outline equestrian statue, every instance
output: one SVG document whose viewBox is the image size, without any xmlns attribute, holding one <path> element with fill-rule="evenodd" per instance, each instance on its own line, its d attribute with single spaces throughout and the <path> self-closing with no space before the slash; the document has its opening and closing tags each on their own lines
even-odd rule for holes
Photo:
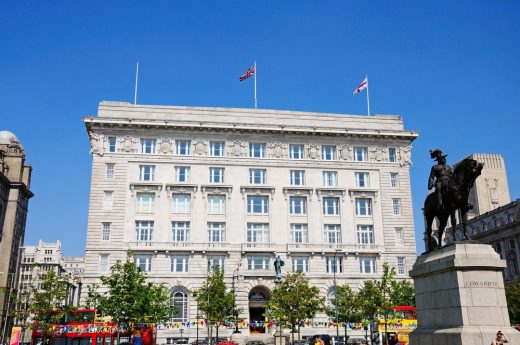
<svg viewBox="0 0 520 345">
<path fill-rule="evenodd" d="M 476 179 L 481 173 L 483 167 L 483 163 L 479 163 L 475 160 L 470 158 L 466 158 L 459 162 L 452 168 L 446 164 L 446 155 L 439 149 L 430 150 L 430 157 L 438 162 L 432 167 L 428 183 L 428 189 L 430 190 L 435 187 L 435 191 L 427 196 L 425 200 L 423 211 L 426 221 L 426 233 L 427 237 L 426 252 L 442 247 L 442 237 L 449 218 L 451 218 L 451 225 L 455 230 L 456 222 L 456 212 L 459 211 L 461 216 L 464 239 L 468 240 L 469 238 L 466 227 L 467 221 L 467 213 L 473 207 L 468 202 L 470 189 L 472 188 Z M 436 216 L 439 221 L 437 238 L 434 240 L 432 236 L 432 225 Z"/>
</svg>

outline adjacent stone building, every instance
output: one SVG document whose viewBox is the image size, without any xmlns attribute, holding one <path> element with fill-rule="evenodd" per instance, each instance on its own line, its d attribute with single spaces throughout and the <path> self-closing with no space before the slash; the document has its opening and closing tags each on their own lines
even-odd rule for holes
<svg viewBox="0 0 520 345">
<path fill-rule="evenodd" d="M 83 284 L 100 283 L 99 276 L 108 273 L 111 265 L 125 258 L 126 250 L 131 250 L 135 264 L 145 271 L 151 281 L 168 283 L 174 293 L 177 312 L 170 327 L 158 331 L 158 342 L 162 343 L 181 336 L 195 337 L 195 327 L 186 327 L 188 322 L 196 322 L 197 305 L 190 292 L 200 287 L 210 269 L 216 265 L 223 267 L 228 283 L 237 287 L 237 296 L 243 319 L 250 323 L 250 328 L 242 327 L 242 333 L 271 331 L 263 326 L 265 306 L 274 286 L 273 256 L 280 255 L 285 262 L 283 272 L 303 271 L 328 299 L 334 296 L 334 282 L 359 288 L 364 280 L 378 278 L 385 260 L 397 268 L 397 278 L 406 279 L 416 257 L 410 186 L 411 143 L 419 134 L 404 128 L 402 117 L 393 115 L 362 116 L 254 109 L 132 105 L 128 103 L 101 102 L 97 115 L 84 118 L 93 156 L 85 265 Z M 333 328 L 306 328 L 304 334 L 335 332 Z M 326 315 L 318 315 L 316 322 L 328 322 Z"/>
</svg>

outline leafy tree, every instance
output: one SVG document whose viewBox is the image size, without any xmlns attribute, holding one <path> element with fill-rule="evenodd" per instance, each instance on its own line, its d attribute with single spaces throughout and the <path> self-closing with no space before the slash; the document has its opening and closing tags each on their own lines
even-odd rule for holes
<svg viewBox="0 0 520 345">
<path fill-rule="evenodd" d="M 20 291 L 15 296 L 13 293 L 13 300 L 10 306 L 10 310 L 9 314 L 14 318 L 16 324 L 21 327 L 21 340 L 25 339 L 25 333 L 30 325 L 31 317 L 31 313 L 29 308 L 29 304 L 31 300 L 32 293 L 32 289 L 25 289 Z"/>
<path fill-rule="evenodd" d="M 266 315 L 270 318 L 283 326 L 290 326 L 292 330 L 292 341 L 294 342 L 295 327 L 297 327 L 298 336 L 300 332 L 301 323 L 308 319 L 314 318 L 317 313 L 325 309 L 324 305 L 325 299 L 320 296 L 318 288 L 309 285 L 308 279 L 300 271 L 287 275 L 283 281 L 273 290 L 271 298 L 266 307 Z"/>
<path fill-rule="evenodd" d="M 505 290 L 510 320 L 513 323 L 520 323 L 520 284 L 517 280 L 517 282 L 510 284 L 505 285 Z"/>
<path fill-rule="evenodd" d="M 379 310 L 383 315 L 385 323 L 385 337 L 386 345 L 390 344 L 387 334 L 387 325 L 388 315 L 390 311 L 394 308 L 395 304 L 392 298 L 392 285 L 393 279 L 395 275 L 395 268 L 391 266 L 385 261 L 383 264 L 383 273 L 380 280 L 375 281 L 375 284 L 378 290 L 380 303 L 379 306 Z"/>
<path fill-rule="evenodd" d="M 391 296 L 391 300 L 394 305 L 415 305 L 415 290 L 413 285 L 410 281 L 406 280 L 401 280 L 397 281 L 392 279 L 391 284 L 391 290 L 390 292 Z"/>
<path fill-rule="evenodd" d="M 336 287 L 335 298 L 331 300 L 333 305 L 328 307 L 327 312 L 330 318 L 337 323 L 344 323 L 345 341 L 348 341 L 347 327 L 349 322 L 357 322 L 361 320 L 362 311 L 361 310 L 361 302 L 356 292 L 352 290 L 347 284 Z"/>
</svg>

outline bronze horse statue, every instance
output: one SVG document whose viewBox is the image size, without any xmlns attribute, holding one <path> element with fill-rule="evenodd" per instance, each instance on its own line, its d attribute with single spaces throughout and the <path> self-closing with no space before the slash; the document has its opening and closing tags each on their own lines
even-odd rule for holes
<svg viewBox="0 0 520 345">
<path fill-rule="evenodd" d="M 470 158 L 466 158 L 454 165 L 454 170 L 447 189 L 442 198 L 443 206 L 439 205 L 439 201 L 436 197 L 434 193 L 429 194 L 425 200 L 423 211 L 426 220 L 427 252 L 442 246 L 442 237 L 449 218 L 451 217 L 451 224 L 454 229 L 456 225 L 456 211 L 459 210 L 461 216 L 464 239 L 470 239 L 466 230 L 467 218 L 467 213 L 473 207 L 468 203 L 469 191 L 473 186 L 476 179 L 481 173 L 484 164 Z M 438 230 L 437 241 L 434 241 L 432 237 L 432 224 L 436 216 L 439 221 L 439 226 Z"/>
</svg>

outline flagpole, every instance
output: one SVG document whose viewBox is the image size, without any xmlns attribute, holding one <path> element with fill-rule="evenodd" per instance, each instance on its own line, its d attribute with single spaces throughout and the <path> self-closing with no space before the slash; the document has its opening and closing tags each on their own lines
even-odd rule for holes
<svg viewBox="0 0 520 345">
<path fill-rule="evenodd" d="M 136 67 L 136 75 L 135 82 L 134 99 L 134 105 L 136 104 L 137 100 L 138 82 L 139 66 L 139 62 L 137 62 Z"/>
<path fill-rule="evenodd" d="M 254 63 L 254 106 L 256 110 L 257 108 L 257 96 L 256 85 L 257 87 L 256 80 L 256 76 L 257 72 L 256 61 Z"/>
<path fill-rule="evenodd" d="M 369 90 L 368 75 L 366 76 L 367 84 L 367 93 L 366 91 L 367 98 L 367 102 L 368 116 L 370 116 L 370 107 L 369 94 Z"/>
</svg>

